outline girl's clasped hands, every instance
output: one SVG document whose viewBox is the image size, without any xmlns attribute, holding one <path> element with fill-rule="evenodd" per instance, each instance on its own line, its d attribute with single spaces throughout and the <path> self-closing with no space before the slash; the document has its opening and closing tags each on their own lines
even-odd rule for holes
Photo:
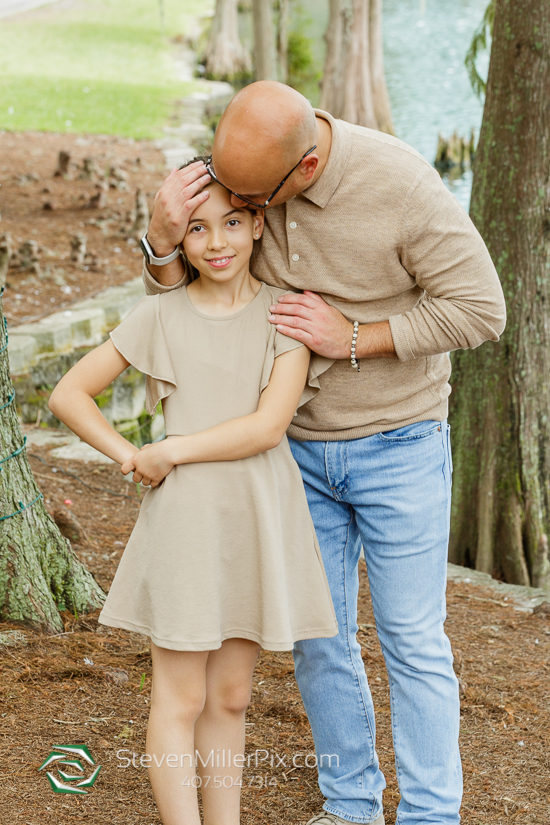
<svg viewBox="0 0 550 825">
<path fill-rule="evenodd" d="M 175 463 L 170 457 L 170 451 L 168 447 L 171 440 L 167 439 L 161 442 L 143 445 L 139 451 L 121 465 L 121 473 L 126 476 L 134 470 L 133 481 L 153 488 L 159 485 L 174 467 Z"/>
</svg>

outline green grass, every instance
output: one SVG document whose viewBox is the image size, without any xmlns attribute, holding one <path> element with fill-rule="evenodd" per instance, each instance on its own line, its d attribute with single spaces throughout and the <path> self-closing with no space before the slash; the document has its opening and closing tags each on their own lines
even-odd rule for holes
<svg viewBox="0 0 550 825">
<path fill-rule="evenodd" d="M 67 8 L 46 7 L 38 16 L 28 15 L 14 20 L 2 19 L 2 46 L 0 50 L 0 129 L 100 133 L 141 138 L 157 137 L 171 113 L 173 102 L 200 87 L 198 83 L 185 83 L 176 81 L 168 38 L 185 33 L 191 18 L 202 13 L 212 5 L 211 0 L 164 0 L 165 16 L 165 36 L 161 31 L 158 0 L 88 0 Z"/>
</svg>

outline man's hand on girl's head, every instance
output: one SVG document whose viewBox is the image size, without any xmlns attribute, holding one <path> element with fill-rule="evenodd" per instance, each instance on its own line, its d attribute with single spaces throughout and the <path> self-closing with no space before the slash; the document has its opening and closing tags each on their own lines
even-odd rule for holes
<svg viewBox="0 0 550 825">
<path fill-rule="evenodd" d="M 177 245 L 181 243 L 186 233 L 190 215 L 202 203 L 209 197 L 208 191 L 202 191 L 204 186 L 212 180 L 201 160 L 182 169 L 173 169 L 165 180 L 155 197 L 152 215 L 147 235 L 148 240 L 151 245 L 156 256 L 163 257 L 171 253 Z"/>
<path fill-rule="evenodd" d="M 126 476 L 134 469 L 133 481 L 137 483 L 141 482 L 145 486 L 157 487 L 174 467 L 174 462 L 170 459 L 167 447 L 167 439 L 163 442 L 143 445 L 140 451 L 135 453 L 132 457 L 124 462 L 121 466 L 121 473 Z"/>
</svg>

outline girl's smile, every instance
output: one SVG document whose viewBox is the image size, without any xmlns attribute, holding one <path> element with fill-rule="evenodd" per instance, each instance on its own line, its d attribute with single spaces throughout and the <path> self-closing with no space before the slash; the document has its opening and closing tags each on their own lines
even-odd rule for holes
<svg viewBox="0 0 550 825">
<path fill-rule="evenodd" d="M 226 266 L 233 261 L 235 256 L 228 256 L 224 257 L 207 259 L 209 264 L 217 268 L 222 268 Z"/>
</svg>

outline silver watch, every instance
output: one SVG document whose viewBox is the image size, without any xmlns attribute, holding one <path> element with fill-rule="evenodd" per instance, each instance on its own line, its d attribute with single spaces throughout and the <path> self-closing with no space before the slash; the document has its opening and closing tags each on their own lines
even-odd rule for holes
<svg viewBox="0 0 550 825">
<path fill-rule="evenodd" d="M 147 235 L 144 235 L 140 242 L 141 248 L 147 262 L 147 264 L 151 264 L 157 266 L 162 266 L 170 263 L 176 259 L 180 255 L 179 247 L 176 247 L 174 251 L 167 256 L 163 257 L 156 257 L 149 242 L 148 243 Z"/>
</svg>

